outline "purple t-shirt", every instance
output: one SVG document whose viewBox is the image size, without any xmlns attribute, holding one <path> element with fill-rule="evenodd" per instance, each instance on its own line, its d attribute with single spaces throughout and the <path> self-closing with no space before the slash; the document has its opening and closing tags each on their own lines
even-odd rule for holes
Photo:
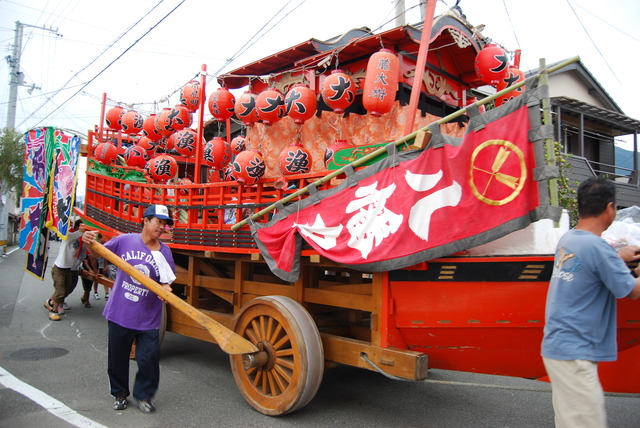
<svg viewBox="0 0 640 428">
<path fill-rule="evenodd" d="M 103 314 L 106 319 L 126 328 L 137 330 L 149 330 L 159 328 L 161 323 L 162 302 L 154 293 L 122 270 L 118 269 L 110 297 L 104 308 Z M 159 271 L 151 251 L 143 242 L 140 234 L 124 234 L 107 241 L 104 246 L 140 271 L 148 277 L 157 282 L 160 280 Z M 175 274 L 175 266 L 170 249 L 167 245 L 161 243 L 160 251 Z"/>
</svg>

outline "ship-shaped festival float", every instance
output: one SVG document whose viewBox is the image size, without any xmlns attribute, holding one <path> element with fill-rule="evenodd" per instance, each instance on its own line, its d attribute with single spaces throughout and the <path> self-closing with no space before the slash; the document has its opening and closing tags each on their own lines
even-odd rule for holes
<svg viewBox="0 0 640 428">
<path fill-rule="evenodd" d="M 557 203 L 555 162 L 548 107 L 547 70 L 526 80 L 518 68 L 519 56 L 492 42 L 453 10 L 417 26 L 403 26 L 375 34 L 363 27 L 328 41 L 309 40 L 217 77 L 214 88 L 207 88 L 206 68 L 181 89 L 179 104 L 146 117 L 103 100 L 101 123 L 88 135 L 85 206 L 75 213 L 107 238 L 141 230 L 143 209 L 151 204 L 164 204 L 171 210 L 175 224 L 162 239 L 171 247 L 178 270 L 174 296 L 200 315 L 253 344 L 256 352 L 230 354 L 232 371 L 242 395 L 259 412 L 277 416 L 305 407 L 319 389 L 324 370 L 341 363 L 408 380 L 423 380 L 433 368 L 541 379 L 546 377 L 540 355 L 546 293 L 557 239 L 569 226 Z M 601 364 L 601 380 L 607 391 L 640 392 L 640 302 L 619 301 L 618 362 Z M 164 330 L 212 342 L 221 341 L 202 326 L 207 323 L 167 304 Z M 495 86 L 495 95 L 478 100 L 478 87 Z"/>
</svg>

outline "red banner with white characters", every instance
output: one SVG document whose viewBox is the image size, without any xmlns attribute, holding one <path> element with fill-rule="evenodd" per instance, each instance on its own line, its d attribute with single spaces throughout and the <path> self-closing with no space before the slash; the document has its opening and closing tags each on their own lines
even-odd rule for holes
<svg viewBox="0 0 640 428">
<path fill-rule="evenodd" d="M 534 144 L 529 142 L 529 118 L 527 106 L 523 105 L 469 133 L 455 144 L 448 143 L 420 151 L 401 152 L 354 174 L 338 187 L 317 193 L 299 203 L 287 207 L 266 224 L 253 224 L 254 238 L 274 273 L 286 280 L 293 281 L 297 278 L 301 238 L 322 255 L 332 260 L 364 270 L 379 271 L 405 267 L 425 260 L 450 254 L 491 240 L 523 227 L 535 220 L 534 213 L 539 204 L 539 189 L 532 172 L 535 167 Z"/>
</svg>

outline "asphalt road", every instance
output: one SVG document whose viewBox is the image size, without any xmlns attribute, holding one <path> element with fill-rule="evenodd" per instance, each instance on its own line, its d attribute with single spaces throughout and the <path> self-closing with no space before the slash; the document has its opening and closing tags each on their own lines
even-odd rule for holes
<svg viewBox="0 0 640 428">
<path fill-rule="evenodd" d="M 80 303 L 81 283 L 67 301 L 73 308 L 58 322 L 50 321 L 42 304 L 53 292 L 49 268 L 43 282 L 24 272 L 25 253 L 18 249 L 0 260 L 0 427 L 141 427 L 290 427 L 553 427 L 553 414 L 548 384 L 524 379 L 430 370 L 428 381 L 410 382 L 392 380 L 369 371 L 343 366 L 327 370 L 319 391 L 310 404 L 295 413 L 279 417 L 264 416 L 251 408 L 244 400 L 234 382 L 227 355 L 214 345 L 168 332 L 162 347 L 160 389 L 154 401 L 159 411 L 145 415 L 133 407 L 120 412 L 112 411 L 106 371 L 106 323 L 101 314 L 105 300 L 92 300 L 93 308 L 84 308 Z M 609 395 L 606 400 L 610 427 L 640 427 L 640 395 Z M 52 243 L 50 267 L 60 243 Z M 133 380 L 136 369 L 132 361 L 131 374 Z"/>
</svg>

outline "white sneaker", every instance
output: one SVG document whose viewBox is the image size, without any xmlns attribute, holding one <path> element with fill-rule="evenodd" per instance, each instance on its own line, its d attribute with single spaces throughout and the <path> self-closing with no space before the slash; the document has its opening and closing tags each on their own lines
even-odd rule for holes
<svg viewBox="0 0 640 428">
<path fill-rule="evenodd" d="M 100 300 L 99 294 L 98 293 L 94 293 L 93 296 L 95 300 Z"/>
<path fill-rule="evenodd" d="M 109 298 L 109 293 L 106 293 L 105 296 L 105 300 L 106 302 Z"/>
<path fill-rule="evenodd" d="M 67 311 L 71 309 L 66 303 L 67 302 L 63 302 L 60 306 L 61 307 L 63 311 Z"/>
</svg>

